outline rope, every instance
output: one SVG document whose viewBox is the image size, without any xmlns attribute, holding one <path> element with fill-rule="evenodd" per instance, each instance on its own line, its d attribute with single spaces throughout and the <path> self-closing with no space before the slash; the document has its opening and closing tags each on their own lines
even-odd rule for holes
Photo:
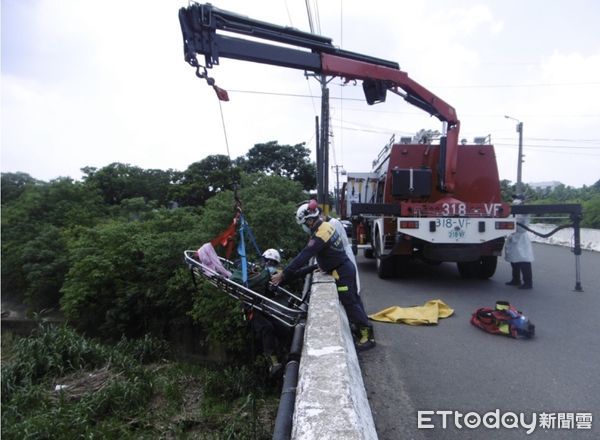
<svg viewBox="0 0 600 440">
<path fill-rule="evenodd" d="M 233 163 L 230 152 L 226 125 L 225 121 L 224 114 L 221 102 L 221 96 L 217 91 L 217 96 L 218 100 L 223 132 L 226 148 L 227 153 L 229 160 L 229 164 L 233 186 L 234 198 L 234 209 L 237 213 L 241 213 L 241 201 L 238 195 L 238 185 L 235 179 Z"/>
<path fill-rule="evenodd" d="M 222 123 L 223 132 L 226 146 L 227 154 L 229 158 L 230 163 L 230 167 L 233 168 L 232 166 L 231 155 L 230 155 L 228 139 L 225 121 L 222 107 L 221 103 L 221 99 L 218 99 L 219 106 L 221 119 Z"/>
</svg>

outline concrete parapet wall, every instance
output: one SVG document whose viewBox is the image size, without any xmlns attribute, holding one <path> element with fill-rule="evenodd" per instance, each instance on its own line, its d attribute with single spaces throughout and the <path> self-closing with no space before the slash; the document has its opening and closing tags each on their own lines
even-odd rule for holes
<svg viewBox="0 0 600 440">
<path fill-rule="evenodd" d="M 568 228 L 559 231 L 552 236 L 547 238 L 542 238 L 530 233 L 528 233 L 532 241 L 554 245 L 570 247 L 574 247 L 574 232 L 572 228 Z M 582 249 L 600 252 L 600 230 L 596 229 L 581 228 L 580 233 L 580 240 Z M 544 234 L 551 232 L 557 226 L 552 224 L 530 224 L 529 227 L 538 232 Z"/>
<path fill-rule="evenodd" d="M 377 439 L 377 436 L 346 314 L 338 299 L 337 291 L 332 277 L 324 274 L 314 275 L 300 367 L 293 421 L 292 440 L 352 439 Z"/>
</svg>

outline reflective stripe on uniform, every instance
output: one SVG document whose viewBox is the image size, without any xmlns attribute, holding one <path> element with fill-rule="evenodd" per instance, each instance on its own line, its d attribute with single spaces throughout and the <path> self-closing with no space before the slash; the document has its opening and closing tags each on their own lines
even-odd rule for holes
<svg viewBox="0 0 600 440">
<path fill-rule="evenodd" d="M 348 286 L 338 286 L 337 290 L 339 291 L 337 292 L 347 292 L 349 290 Z"/>
</svg>

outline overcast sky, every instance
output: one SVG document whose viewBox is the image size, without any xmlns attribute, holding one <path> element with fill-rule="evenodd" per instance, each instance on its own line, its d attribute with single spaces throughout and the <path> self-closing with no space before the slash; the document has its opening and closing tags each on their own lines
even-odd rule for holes
<svg viewBox="0 0 600 440">
<path fill-rule="evenodd" d="M 79 180 L 82 166 L 102 167 L 116 161 L 147 168 L 184 170 L 192 163 L 212 154 L 227 154 L 218 100 L 210 87 L 195 77 L 193 69 L 184 62 L 177 10 L 188 3 L 180 0 L 106 0 L 93 2 L 82 0 L 2 0 L 2 60 L 1 168 L 3 172 L 23 171 L 43 181 L 66 175 Z M 503 118 L 505 114 L 524 122 L 523 182 L 558 181 L 573 186 L 591 185 L 600 179 L 600 2 L 593 0 L 550 1 L 546 0 L 452 0 L 390 1 L 309 0 L 316 30 L 344 49 L 398 62 L 408 75 L 455 107 L 461 122 L 461 138 L 490 135 L 496 149 L 500 178 L 516 181 L 518 135 L 515 121 Z M 314 151 L 315 116 L 320 110 L 320 89 L 315 79 L 306 79 L 301 71 L 223 59 L 210 73 L 220 87 L 229 90 L 230 101 L 222 104 L 231 158 L 245 154 L 254 144 L 275 140 L 284 145 L 304 142 Z M 385 103 L 370 107 L 362 100 L 362 87 L 343 86 L 337 78 L 330 83 L 332 140 L 329 161 L 351 172 L 368 172 L 372 161 L 391 135 L 408 136 L 423 128 L 441 130 L 441 122 L 391 94 Z M 215 6 L 267 22 L 309 30 L 306 0 L 212 0 Z"/>
</svg>

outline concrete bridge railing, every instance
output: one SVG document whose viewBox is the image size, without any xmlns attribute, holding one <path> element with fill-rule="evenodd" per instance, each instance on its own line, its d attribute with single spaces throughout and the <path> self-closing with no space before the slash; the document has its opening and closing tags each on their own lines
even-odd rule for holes
<svg viewBox="0 0 600 440">
<path fill-rule="evenodd" d="M 331 276 L 319 273 L 314 275 L 300 365 L 293 420 L 292 439 L 298 440 L 347 439 L 377 439 L 375 428 L 346 314 L 339 301 L 335 284 Z"/>
</svg>

